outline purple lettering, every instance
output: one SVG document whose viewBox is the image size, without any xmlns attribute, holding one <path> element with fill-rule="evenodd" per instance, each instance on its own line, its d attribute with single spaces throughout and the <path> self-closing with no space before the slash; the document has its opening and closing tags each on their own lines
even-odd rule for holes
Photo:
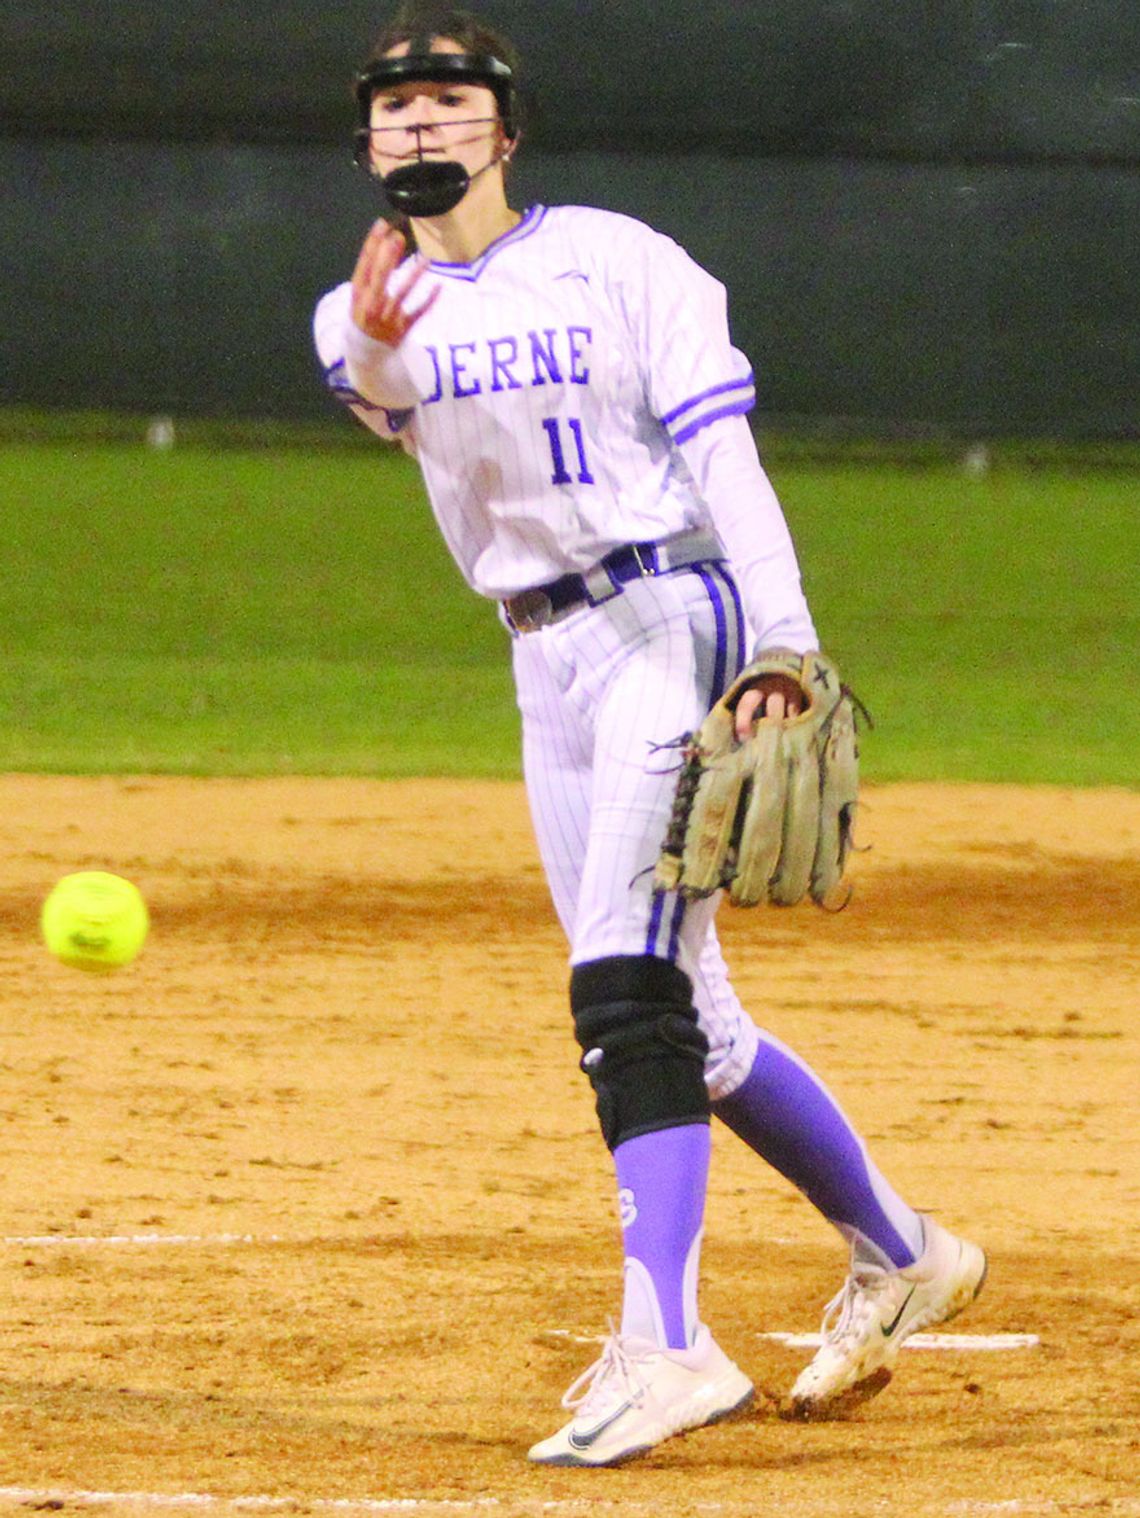
<svg viewBox="0 0 1140 1518">
<path fill-rule="evenodd" d="M 431 357 L 433 363 L 435 375 L 435 388 L 434 393 L 424 399 L 423 404 L 427 405 L 440 401 L 442 397 L 442 377 L 439 356 L 435 346 L 425 343 L 425 350 Z"/>
<path fill-rule="evenodd" d="M 476 378 L 470 386 L 465 388 L 462 383 L 462 379 L 467 373 L 458 355 L 461 350 L 466 350 L 473 354 L 476 350 L 476 343 L 470 343 L 450 344 L 451 364 L 453 388 L 453 393 L 456 398 L 466 398 L 481 393 L 481 383 Z"/>
<path fill-rule="evenodd" d="M 579 367 L 579 362 L 588 350 L 592 340 L 592 328 L 571 325 L 567 330 L 570 355 L 569 379 L 572 384 L 586 385 L 589 381 L 589 367 Z"/>
<path fill-rule="evenodd" d="M 518 340 L 513 336 L 489 339 L 488 343 L 491 353 L 491 391 L 497 392 L 507 389 L 523 389 L 521 384 L 510 370 L 510 366 L 518 361 Z M 509 350 L 508 356 L 500 358 L 498 350 L 501 346 Z M 506 384 L 500 383 L 500 376 L 505 377 Z"/>
<path fill-rule="evenodd" d="M 555 384 L 563 383 L 562 376 L 554 352 L 555 329 L 544 329 L 546 340 L 545 346 L 537 332 L 533 330 L 527 332 L 530 342 L 534 376 L 532 382 L 533 386 L 545 385 L 548 377 Z M 546 376 L 541 375 L 539 371 L 540 362 L 546 370 Z"/>
</svg>

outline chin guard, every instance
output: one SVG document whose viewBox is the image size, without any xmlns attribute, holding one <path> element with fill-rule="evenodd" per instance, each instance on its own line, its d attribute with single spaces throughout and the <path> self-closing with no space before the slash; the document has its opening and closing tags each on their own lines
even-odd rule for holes
<svg viewBox="0 0 1140 1518">
<path fill-rule="evenodd" d="M 395 211 L 412 218 L 444 215 L 460 203 L 470 184 L 470 176 L 462 164 L 447 160 L 421 160 L 396 168 L 382 179 L 385 196 Z"/>
</svg>

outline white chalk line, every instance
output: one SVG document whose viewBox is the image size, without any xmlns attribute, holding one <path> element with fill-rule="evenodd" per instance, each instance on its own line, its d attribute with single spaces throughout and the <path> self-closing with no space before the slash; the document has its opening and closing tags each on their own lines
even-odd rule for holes
<svg viewBox="0 0 1140 1518">
<path fill-rule="evenodd" d="M 939 1334 L 915 1333 L 903 1341 L 902 1347 L 907 1349 L 1008 1351 L 1035 1347 L 1040 1344 L 1039 1336 L 1032 1333 L 970 1334 Z M 817 1348 L 824 1342 L 821 1333 L 774 1332 L 757 1332 L 757 1338 L 792 1348 Z M 540 1337 L 566 1343 L 595 1345 L 605 1343 L 605 1336 L 579 1334 L 567 1329 L 553 1328 L 540 1331 Z"/>
<path fill-rule="evenodd" d="M 166 1234 L 148 1232 L 143 1233 L 98 1235 L 76 1234 L 49 1234 L 0 1236 L 0 1247 L 29 1248 L 73 1247 L 79 1248 L 110 1247 L 161 1247 L 165 1246 L 196 1247 L 283 1245 L 299 1247 L 316 1243 L 367 1243 L 376 1235 L 360 1234 L 294 1236 L 223 1232 L 211 1234 Z M 791 1246 L 794 1240 L 778 1238 L 765 1241 L 776 1246 Z"/>
<path fill-rule="evenodd" d="M 1039 1335 L 1030 1333 L 963 1334 L 959 1333 L 919 1333 L 911 1335 L 902 1342 L 903 1349 L 1008 1351 L 1034 1347 L 1040 1344 Z M 823 1335 L 816 1333 L 765 1332 L 757 1334 L 757 1338 L 778 1343 L 790 1348 L 817 1348 L 823 1343 Z"/>
<path fill-rule="evenodd" d="M 1072 1499 L 1020 1498 L 1001 1500 L 979 1500 L 961 1499 L 952 1501 L 944 1511 L 953 1518 L 967 1514 L 1069 1514 L 1086 1509 L 1100 1513 L 1127 1515 L 1140 1513 L 1140 1498 L 1118 1497 L 1102 1498 L 1098 1497 Z"/>
<path fill-rule="evenodd" d="M 596 1498 L 566 1499 L 475 1497 L 469 1499 L 281 1496 L 266 1494 L 226 1496 L 200 1492 L 169 1493 L 0 1486 L 0 1501 L 38 1507 L 130 1507 L 208 1511 L 268 1512 L 387 1513 L 410 1512 L 423 1515 L 479 1512 L 530 1513 L 618 1512 L 660 1514 L 660 1503 L 619 1501 Z M 977 1515 L 1074 1513 L 1083 1509 L 1116 1515 L 1140 1514 L 1140 1498 L 1091 1496 L 1066 1499 L 1026 1498 L 987 1500 L 956 1499 L 942 1510 L 951 1518 Z M 712 1502 L 693 1503 L 690 1510 L 710 1514 L 755 1513 L 754 1503 Z"/>
<path fill-rule="evenodd" d="M 202 1235 L 144 1233 L 140 1234 L 96 1235 L 61 1234 L 6 1236 L 0 1239 L 0 1244 L 12 1247 L 29 1248 L 120 1246 L 180 1246 L 184 1247 L 283 1244 L 303 1244 L 328 1241 L 323 1238 L 288 1238 L 284 1236 L 229 1233 L 207 1234 Z"/>
<path fill-rule="evenodd" d="M 201 1492 L 159 1493 L 140 1491 L 110 1491 L 20 1487 L 0 1487 L 0 1500 L 40 1505 L 123 1506 L 253 1511 L 392 1512 L 470 1512 L 503 1506 L 498 1498 L 473 1498 L 468 1500 L 421 1498 L 315 1498 L 261 1494 L 229 1497 Z"/>
<path fill-rule="evenodd" d="M 648 1513 L 657 1518 L 660 1506 L 649 1502 L 627 1502 L 590 1497 L 563 1499 L 519 1496 L 503 1498 L 493 1496 L 458 1499 L 423 1497 L 394 1498 L 277 1496 L 269 1494 L 227 1496 L 198 1492 L 164 1494 L 141 1491 L 111 1491 L 21 1487 L 0 1487 L 0 1500 L 38 1506 L 104 1506 L 187 1509 L 202 1511 L 289 1511 L 347 1513 L 415 1512 L 421 1514 L 483 1512 L 501 1510 L 506 1514 L 599 1512 Z M 704 1513 L 754 1513 L 753 1503 L 725 1503 L 712 1501 L 695 1504 L 692 1510 Z"/>
<path fill-rule="evenodd" d="M 282 1245 L 302 1246 L 317 1243 L 350 1243 L 367 1242 L 376 1235 L 360 1234 L 294 1236 L 229 1232 L 209 1234 L 167 1234 L 148 1232 L 142 1233 L 97 1235 L 77 1234 L 47 1234 L 0 1236 L 0 1246 L 24 1248 L 127 1246 L 154 1247 L 169 1246 L 192 1247 Z M 795 1240 L 778 1238 L 765 1241 L 772 1246 L 794 1246 Z"/>
<path fill-rule="evenodd" d="M 109 1247 L 221 1247 L 277 1245 L 300 1247 L 315 1244 L 346 1244 L 370 1242 L 376 1235 L 360 1234 L 289 1236 L 282 1235 L 220 1232 L 212 1234 L 168 1234 L 148 1232 L 142 1233 L 97 1235 L 77 1234 L 47 1234 L 0 1236 L 0 1245 L 15 1248 L 46 1248 L 59 1247 L 82 1248 Z M 766 1242 L 777 1245 L 791 1245 L 795 1241 L 775 1238 Z"/>
</svg>

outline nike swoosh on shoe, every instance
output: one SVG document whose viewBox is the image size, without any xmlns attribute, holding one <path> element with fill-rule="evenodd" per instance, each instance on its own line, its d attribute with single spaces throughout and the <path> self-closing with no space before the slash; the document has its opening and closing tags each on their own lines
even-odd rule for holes
<svg viewBox="0 0 1140 1518">
<path fill-rule="evenodd" d="M 907 1307 L 918 1286 L 912 1286 L 891 1323 L 886 1325 L 880 1325 L 883 1338 L 888 1339 L 894 1334 Z"/>
<path fill-rule="evenodd" d="M 609 1428 L 634 1405 L 633 1399 L 629 1399 L 585 1434 L 580 1434 L 572 1429 L 568 1436 L 568 1442 L 575 1450 L 585 1450 L 590 1448 L 605 1431 Z"/>
</svg>

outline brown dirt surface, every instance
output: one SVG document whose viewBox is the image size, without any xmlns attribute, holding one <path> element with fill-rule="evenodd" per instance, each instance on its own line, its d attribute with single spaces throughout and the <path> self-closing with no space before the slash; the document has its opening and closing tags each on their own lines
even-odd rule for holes
<svg viewBox="0 0 1140 1518">
<path fill-rule="evenodd" d="M 524 1451 L 561 1422 L 559 1400 L 618 1306 L 620 1252 L 612 1178 L 565 1011 L 565 949 L 547 900 L 519 786 L 493 783 L 69 778 L 0 776 L 4 871 L 0 886 L 0 1271 L 0 1511 L 227 1512 L 622 1515 L 1140 1513 L 1140 1179 L 1136 995 L 1140 965 L 1140 794 L 1051 788 L 892 786 L 867 791 L 849 910 L 722 911 L 722 931 L 738 988 L 758 1018 L 815 1064 L 858 1122 L 882 1167 L 909 1198 L 988 1247 L 990 1283 L 952 1331 L 979 1337 L 963 1349 L 905 1350 L 894 1385 L 850 1420 L 801 1426 L 780 1420 L 777 1407 L 807 1355 L 760 1335 L 812 1331 L 844 1273 L 841 1241 L 807 1204 L 724 1130 L 716 1131 L 703 1266 L 703 1315 L 758 1386 L 754 1406 L 735 1420 L 676 1439 L 619 1471 L 563 1471 L 529 1467 Z M 38 905 L 62 873 L 107 868 L 134 879 L 152 906 L 152 937 L 136 964 L 107 977 L 57 965 L 38 942 Z M 1038 1334 L 1033 1348 L 987 1351 L 985 1335 Z"/>
</svg>

